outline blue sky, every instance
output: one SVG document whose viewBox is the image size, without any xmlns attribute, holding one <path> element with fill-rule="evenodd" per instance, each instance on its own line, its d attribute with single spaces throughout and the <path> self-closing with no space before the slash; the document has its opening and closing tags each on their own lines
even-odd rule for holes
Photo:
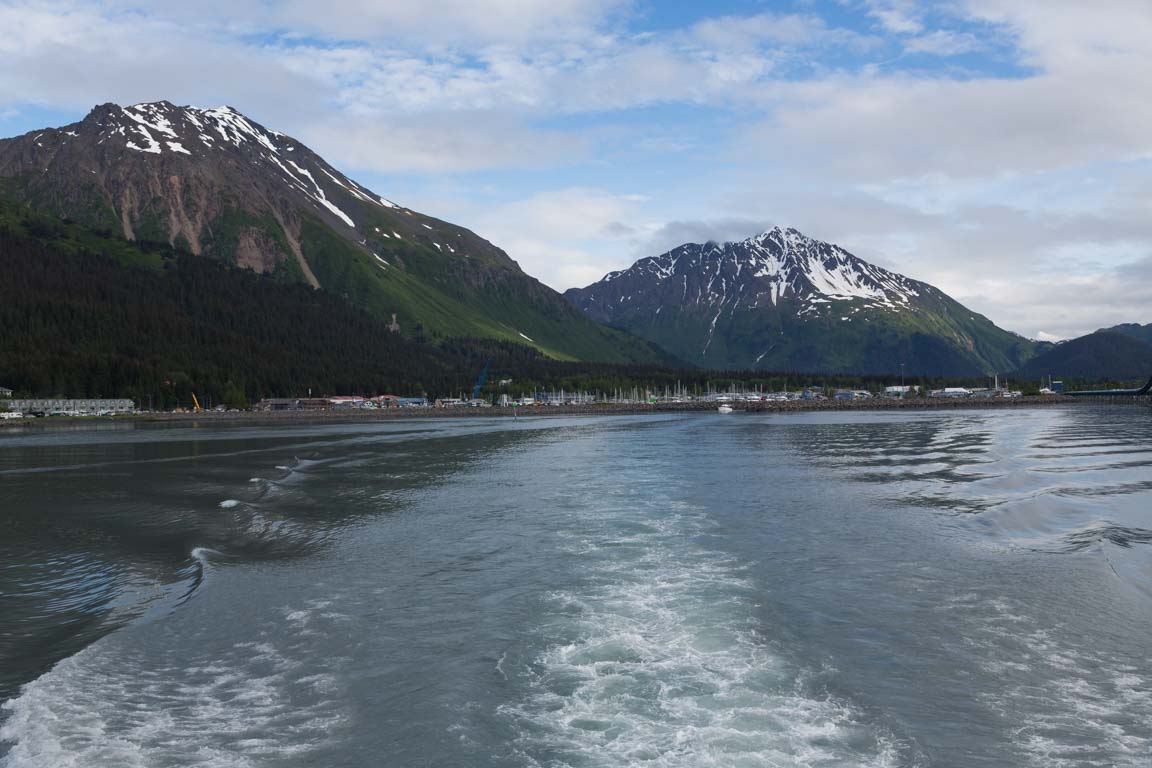
<svg viewBox="0 0 1152 768">
<path fill-rule="evenodd" d="M 1152 107 L 1145 92 L 1152 79 L 1152 4 L 1142 0 L 1087 4 L 1074 0 L 824 0 L 697 2 L 622 0 L 390 0 L 346 0 L 338 5 L 300 0 L 0 1 L 0 136 L 79 120 L 95 103 L 159 100 L 207 106 L 228 103 L 259 122 L 303 140 L 343 170 L 392 200 L 472 228 L 507 250 L 526 270 L 561 291 L 689 240 L 744 238 L 778 223 L 839 244 L 862 257 L 934 284 L 1005 327 L 1033 337 L 1065 338 L 1120 322 L 1152 322 Z"/>
</svg>

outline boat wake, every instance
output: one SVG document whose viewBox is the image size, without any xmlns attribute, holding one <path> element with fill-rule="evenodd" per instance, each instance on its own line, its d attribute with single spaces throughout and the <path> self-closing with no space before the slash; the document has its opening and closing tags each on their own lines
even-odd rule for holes
<svg viewBox="0 0 1152 768">
<path fill-rule="evenodd" d="M 515 671 L 502 657 L 499 672 L 518 677 L 529 693 L 524 700 L 501 711 L 517 727 L 517 750 L 530 765 L 588 765 L 719 766 L 748 765 L 865 766 L 906 765 L 906 749 L 880 729 L 867 724 L 850 704 L 824 692 L 816 679 L 773 650 L 765 631 L 755 620 L 755 593 L 734 562 L 719 553 L 690 544 L 708 527 L 704 518 L 683 505 L 665 501 L 650 508 L 604 510 L 594 519 L 581 515 L 582 533 L 573 533 L 572 556 L 588 563 L 587 581 L 580 588 L 551 593 L 539 634 L 545 647 L 530 663 Z"/>
<path fill-rule="evenodd" d="M 94 645 L 56 665 L 53 670 L 24 687 L 20 696 L 3 704 L 7 718 L 0 730 L 0 740 L 12 742 L 11 750 L 0 759 L 2 768 L 55 768 L 204 766 L 238 768 L 260 765 L 312 749 L 322 744 L 341 720 L 328 675 L 314 675 L 301 682 L 298 670 L 303 662 L 289 649 L 269 641 L 244 643 L 190 657 L 174 650 L 122 642 Z"/>
<path fill-rule="evenodd" d="M 984 599 L 974 594 L 960 594 L 939 606 L 966 627 L 964 637 L 954 640 L 964 646 L 953 651 L 958 655 L 975 650 L 981 666 L 1004 684 L 977 696 L 1012 725 L 1013 741 L 1023 758 L 1018 763 L 1043 768 L 1072 768 L 1095 765 L 1135 768 L 1146 764 L 1152 749 L 1152 689 L 1137 656 L 1125 656 L 1078 644 L 1059 622 L 1043 625 L 1030 615 L 1029 607 L 1004 598 Z"/>
<path fill-rule="evenodd" d="M 330 615 L 310 608 L 287 615 L 288 625 L 270 624 L 250 642 L 228 643 L 212 624 L 195 623 L 192 636 L 156 637 L 165 630 L 147 621 L 132 624 L 56 664 L 51 670 L 23 687 L 19 695 L 3 704 L 0 740 L 10 745 L 6 753 L 0 748 L 0 768 L 86 768 L 90 766 L 210 766 L 214 768 L 245 768 L 283 759 L 322 745 L 341 719 L 331 666 L 336 660 L 314 659 L 302 644 L 322 630 L 313 625 L 330 619 Z M 270 494 L 277 490 L 276 481 L 260 481 L 252 493 L 217 504 L 211 516 L 218 528 L 207 544 L 191 548 L 179 592 L 153 606 L 148 615 L 169 614 L 198 594 L 213 567 L 297 555 L 312 541 L 311 534 L 272 508 Z M 289 493 L 276 493 L 276 503 L 299 501 Z M 300 670 L 320 666 L 321 672 L 305 675 Z"/>
</svg>

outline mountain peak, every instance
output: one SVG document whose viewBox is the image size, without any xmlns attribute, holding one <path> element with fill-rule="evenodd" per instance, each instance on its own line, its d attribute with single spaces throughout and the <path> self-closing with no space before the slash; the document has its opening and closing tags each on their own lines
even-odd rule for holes
<svg viewBox="0 0 1152 768">
<path fill-rule="evenodd" d="M 658 280 L 708 273 L 710 278 L 695 300 L 706 305 L 724 305 L 734 287 L 742 292 L 752 290 L 762 300 L 775 305 L 785 298 L 804 304 L 806 311 L 819 311 L 816 305 L 859 299 L 897 311 L 909 305 L 920 289 L 913 281 L 859 259 L 838 246 L 808 237 L 795 228 L 778 226 L 740 241 L 693 243 L 684 244 L 662 255 L 639 260 L 629 269 L 611 273 L 604 281 L 615 281 L 630 274 L 641 276 L 651 273 Z"/>
<path fill-rule="evenodd" d="M 403 210 L 398 206 L 346 177 L 295 139 L 264 127 L 229 105 L 207 108 L 175 105 L 166 100 L 122 106 L 112 103 L 98 105 L 80 122 L 56 131 L 42 131 L 37 136 L 51 136 L 57 146 L 37 145 L 51 155 L 48 162 L 55 160 L 62 146 L 77 138 L 85 137 L 102 157 L 102 164 L 123 166 L 137 154 L 157 156 L 167 167 L 164 172 L 169 176 L 192 163 L 202 166 L 222 163 L 249 176 L 259 175 L 272 178 L 284 188 L 284 194 L 304 195 L 323 217 L 354 230 L 358 228 L 355 212 L 361 204 Z M 355 207 L 339 202 L 348 195 L 355 199 Z"/>
<path fill-rule="evenodd" d="M 1016 362 L 1009 351 L 1019 340 L 959 305 L 934 288 L 864 261 L 839 246 L 811 238 L 794 228 L 777 226 L 741 241 L 682 245 L 658 256 L 645 258 L 585 288 L 568 291 L 567 297 L 593 318 L 643 336 L 687 360 L 710 367 L 766 367 L 778 370 L 856 370 L 895 371 L 912 360 L 910 349 L 921 343 L 939 346 L 916 353 L 924 360 L 934 359 L 932 370 L 1011 370 Z M 995 338 L 996 353 L 978 349 L 977 337 Z M 880 338 L 871 338 L 862 332 L 870 326 L 884 328 Z M 853 338 L 839 349 L 821 340 Z"/>
<path fill-rule="evenodd" d="M 279 155 L 283 151 L 295 151 L 295 142 L 274 131 L 269 131 L 229 106 L 202 108 L 190 106 L 177 106 L 166 100 L 134 104 L 126 107 L 113 104 L 100 105 L 91 112 L 80 125 L 96 123 L 100 129 L 100 139 L 115 146 L 122 140 L 124 148 L 152 154 L 174 153 L 188 155 L 230 147 L 241 148 L 247 146 Z"/>
<path fill-rule="evenodd" d="M 165 99 L 153 102 L 143 102 L 131 105 L 125 109 L 148 109 L 148 108 L 169 110 L 174 109 L 179 109 L 173 103 Z M 186 105 L 182 109 L 188 109 L 192 107 Z"/>
<path fill-rule="evenodd" d="M 0 176 L 26 176 L 31 196 L 43 195 L 52 210 L 74 218 L 82 209 L 92 225 L 121 231 L 129 239 L 163 240 L 268 272 L 287 260 L 299 263 L 305 281 L 317 286 L 319 280 L 306 265 L 301 238 L 305 220 L 317 219 L 367 252 L 375 264 L 385 265 L 387 258 L 380 254 L 394 243 L 414 244 L 461 260 L 479 256 L 507 267 L 513 264 L 504 253 L 479 240 L 465 247 L 459 230 L 396 204 L 351 180 L 302 143 L 282 133 L 266 128 L 229 105 L 205 108 L 159 100 L 123 106 L 113 103 L 98 104 L 79 122 L 0 141 Z"/>
<path fill-rule="evenodd" d="M 578 359 L 657 362 L 664 356 L 641 342 L 599 327 L 551 290 L 524 273 L 504 251 L 467 229 L 392 203 L 349 178 L 300 141 L 261 125 L 232 106 L 198 107 L 157 100 L 126 105 L 99 104 L 80 122 L 0 140 L 0 191 L 3 197 L 103 233 L 118 232 L 127 240 L 169 243 L 177 254 L 188 252 L 266 274 L 273 279 L 326 289 L 385 319 L 396 315 L 404 331 L 434 338 L 471 337 L 533 344 L 546 353 Z"/>
<path fill-rule="evenodd" d="M 691 245 L 709 245 L 718 247 L 758 245 L 770 240 L 786 241 L 791 240 L 812 240 L 796 229 L 789 227 L 785 228 L 778 225 L 740 240 L 708 240 L 702 244 L 695 244 L 687 243 L 679 247 L 685 247 Z"/>
<path fill-rule="evenodd" d="M 775 241 L 787 244 L 802 242 L 820 242 L 791 227 L 775 226 L 763 232 L 739 242 L 746 244 L 762 244 L 768 241 Z"/>
</svg>

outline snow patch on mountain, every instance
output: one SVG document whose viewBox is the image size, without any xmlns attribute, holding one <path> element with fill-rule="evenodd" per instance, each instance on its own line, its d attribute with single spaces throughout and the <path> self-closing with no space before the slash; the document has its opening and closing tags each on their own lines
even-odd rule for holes
<svg viewBox="0 0 1152 768">
<path fill-rule="evenodd" d="M 338 206 L 312 174 L 318 169 L 336 185 L 364 203 L 384 208 L 400 209 L 396 204 L 377 195 L 313 158 L 306 161 L 298 156 L 299 163 L 288 159 L 288 153 L 296 153 L 296 142 L 283 134 L 263 128 L 228 105 L 212 108 L 180 107 L 162 101 L 121 107 L 113 106 L 101 126 L 100 144 L 117 136 L 123 139 L 125 149 L 156 155 L 168 154 L 193 156 L 197 147 L 207 151 L 229 150 L 250 152 L 265 162 L 277 167 L 289 185 L 306 195 L 319 207 L 329 212 L 351 228 L 356 226 L 352 217 Z"/>
<path fill-rule="evenodd" d="M 659 256 L 641 259 L 628 269 L 609 273 L 599 282 L 601 286 L 624 278 L 631 285 L 659 284 L 670 279 L 683 280 L 682 303 L 736 309 L 741 306 L 759 306 L 761 301 L 777 306 L 787 298 L 801 303 L 801 310 L 824 303 L 853 301 L 897 311 L 907 308 L 918 293 L 908 279 L 863 261 L 839 247 L 810 238 L 795 230 L 778 227 L 742 241 L 721 243 L 687 244 Z M 622 306 L 631 297 L 617 297 L 613 305 Z M 689 289 L 689 280 L 697 277 L 695 296 Z"/>
</svg>

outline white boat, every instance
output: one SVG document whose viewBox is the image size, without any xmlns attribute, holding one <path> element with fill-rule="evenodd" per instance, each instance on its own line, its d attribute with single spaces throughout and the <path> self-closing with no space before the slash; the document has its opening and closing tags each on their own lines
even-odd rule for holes
<svg viewBox="0 0 1152 768">
<path fill-rule="evenodd" d="M 734 410 L 731 405 L 723 404 L 718 407 L 718 413 L 723 414 L 730 414 L 734 412 Z"/>
</svg>

